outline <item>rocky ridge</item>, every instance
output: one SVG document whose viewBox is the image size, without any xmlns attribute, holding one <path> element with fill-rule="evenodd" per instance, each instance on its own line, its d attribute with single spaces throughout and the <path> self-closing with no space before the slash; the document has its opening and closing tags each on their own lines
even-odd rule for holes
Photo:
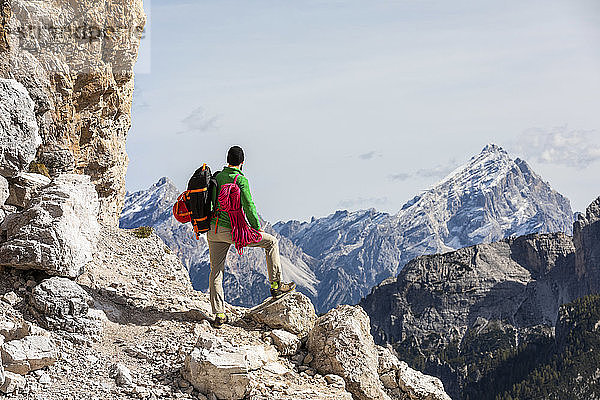
<svg viewBox="0 0 600 400">
<path fill-rule="evenodd" d="M 206 294 L 193 290 L 182 264 L 155 234 L 145 238 L 137 238 L 134 231 L 103 228 L 93 259 L 76 281 L 51 276 L 40 270 L 22 270 L 5 267 L 2 271 L 0 290 L 2 313 L 0 332 L 6 343 L 0 347 L 5 371 L 4 381 L 8 399 L 86 397 L 90 398 L 195 399 L 217 398 L 222 399 L 352 399 L 355 391 L 342 377 L 321 366 L 307 345 L 307 336 L 319 341 L 319 333 L 312 327 L 320 323 L 308 298 L 299 293 L 252 310 L 226 306 L 234 322 L 217 331 L 208 324 L 209 304 Z M 340 340 L 338 356 L 343 364 L 349 359 L 343 348 L 352 348 L 353 365 L 378 372 L 378 352 L 367 329 L 350 346 L 343 337 L 352 324 L 347 318 L 333 314 L 322 317 L 349 327 L 339 329 L 339 335 L 328 333 L 329 344 Z M 390 392 L 391 398 L 403 398 L 410 393 L 413 398 L 429 398 L 427 394 L 412 394 L 412 384 L 404 384 L 401 391 Z M 411 370 L 402 370 L 414 381 L 431 379 Z M 369 326 L 368 318 L 359 308 L 354 307 L 360 316 L 360 325 Z M 437 381 L 435 398 L 445 398 L 441 384 Z M 386 391 L 376 372 L 372 381 Z M 390 353 L 394 370 L 401 363 Z M 289 317 L 275 318 L 282 313 Z"/>
</svg>

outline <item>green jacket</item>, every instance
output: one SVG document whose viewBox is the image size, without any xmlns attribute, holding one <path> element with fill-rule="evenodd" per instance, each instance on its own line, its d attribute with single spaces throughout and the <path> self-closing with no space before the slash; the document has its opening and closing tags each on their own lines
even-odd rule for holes
<svg viewBox="0 0 600 400">
<path fill-rule="evenodd" d="M 253 202 L 248 180 L 238 168 L 225 166 L 223 170 L 216 175 L 218 186 L 217 190 L 213 192 L 212 196 L 213 204 L 216 204 L 218 210 L 220 207 L 218 200 L 218 192 L 221 186 L 228 183 L 233 183 L 235 176 L 239 174 L 237 181 L 241 194 L 241 202 L 242 208 L 251 227 L 258 230 L 260 229 L 260 224 L 259 219 L 254 202 Z M 218 216 L 218 226 L 227 228 L 231 228 L 229 217 L 227 212 L 221 211 Z M 217 215 L 215 214 L 210 222 L 213 227 L 216 223 Z"/>
</svg>

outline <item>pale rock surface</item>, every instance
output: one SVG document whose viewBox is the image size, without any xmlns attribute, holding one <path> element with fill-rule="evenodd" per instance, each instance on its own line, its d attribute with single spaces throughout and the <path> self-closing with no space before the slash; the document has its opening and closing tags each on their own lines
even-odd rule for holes
<svg viewBox="0 0 600 400">
<path fill-rule="evenodd" d="M 249 311 L 249 316 L 257 322 L 268 326 L 273 329 L 282 329 L 300 336 L 306 336 L 313 327 L 316 320 L 316 313 L 313 305 L 310 299 L 301 293 L 297 292 L 293 292 L 275 301 L 268 299 L 262 304 Z"/>
<path fill-rule="evenodd" d="M 70 277 L 76 277 L 81 274 L 86 263 L 90 261 L 97 242 L 100 227 L 97 220 L 99 200 L 88 176 L 82 175 L 64 174 L 52 180 L 51 184 L 39 191 L 27 209 L 20 213 L 10 215 L 2 224 L 1 229 L 6 231 L 7 242 L 0 244 L 0 264 L 22 269 L 40 269 L 51 275 Z"/>
<path fill-rule="evenodd" d="M 442 383 L 438 378 L 427 375 L 412 369 L 403 361 L 401 361 L 387 348 L 376 346 L 378 354 L 378 372 L 381 380 L 389 395 L 394 399 L 403 399 L 407 398 L 417 400 L 452 400 L 445 391 Z"/>
<path fill-rule="evenodd" d="M 3 132 L 0 136 L 0 175 L 7 177 L 16 176 L 19 172 L 28 170 L 30 162 L 34 160 L 37 149 L 42 143 L 42 139 L 39 134 L 34 109 L 34 103 L 25 87 L 14 79 L 0 79 L 0 132 Z"/>
<path fill-rule="evenodd" d="M 12 393 L 24 388 L 26 384 L 26 381 L 24 377 L 18 374 L 13 373 L 9 371 L 4 371 L 4 378 L 5 378 L 3 383 L 0 387 L 0 391 L 6 394 Z"/>
<path fill-rule="evenodd" d="M 369 318 L 363 310 L 357 306 L 342 305 L 332 310 L 317 320 L 315 326 L 308 336 L 307 347 L 314 357 L 311 365 L 323 374 L 336 374 L 342 376 L 346 383 L 346 388 L 359 400 L 386 399 L 391 399 L 384 391 L 378 375 L 378 355 L 376 346 L 370 333 Z"/>
<path fill-rule="evenodd" d="M 6 202 L 9 196 L 9 186 L 8 182 L 5 177 L 4 177 L 0 175 L 0 206 L 3 206 Z M 0 222 L 1 224 L 1 220 L 0 218 Z"/>
<path fill-rule="evenodd" d="M 210 332 L 201 333 L 202 339 L 197 342 L 203 347 L 196 347 L 186 358 L 182 373 L 185 379 L 201 392 L 206 393 L 214 393 L 219 399 L 242 399 L 251 388 L 251 378 L 249 373 L 276 361 L 278 357 L 275 348 L 255 345 L 235 346 L 215 339 Z"/>
<path fill-rule="evenodd" d="M 2 360 L 5 370 L 23 375 L 27 374 L 28 372 L 46 367 L 55 363 L 58 357 L 58 350 L 50 338 L 43 336 L 27 336 L 22 339 L 4 343 L 1 348 Z"/>
<path fill-rule="evenodd" d="M 291 333 L 284 330 L 276 329 L 271 332 L 270 336 L 272 339 L 275 346 L 281 355 L 285 355 L 289 356 L 297 353 L 300 347 L 301 343 L 300 339 L 295 335 Z"/>
<path fill-rule="evenodd" d="M 133 386 L 133 379 L 130 371 L 128 367 L 121 363 L 116 363 L 111 366 L 109 372 L 109 376 L 115 379 L 115 382 L 120 386 Z"/>
<path fill-rule="evenodd" d="M 92 316 L 90 312 L 90 305 L 93 305 L 93 299 L 81 286 L 67 278 L 53 277 L 42 282 L 33 289 L 31 297 L 31 304 L 35 312 L 40 315 L 40 319 L 47 328 L 52 329 L 60 329 L 68 332 L 98 335 L 102 329 L 102 322 Z"/>
<path fill-rule="evenodd" d="M 9 194 L 5 204 L 21 208 L 26 208 L 38 190 L 50 184 L 51 180 L 46 176 L 39 174 L 25 172 L 21 172 L 16 176 L 10 179 Z"/>
<path fill-rule="evenodd" d="M 128 160 L 125 149 L 125 139 L 131 124 L 131 108 L 134 88 L 133 69 L 145 21 L 142 0 L 88 0 L 78 1 L 64 0 L 46 1 L 12 0 L 3 2 L 1 25 L 3 34 L 0 38 L 0 78 L 13 78 L 25 86 L 34 104 L 28 104 L 27 109 L 34 110 L 43 144 L 38 149 L 38 161 L 46 165 L 52 176 L 67 172 L 83 173 L 90 176 L 100 198 L 100 217 L 103 222 L 116 226 L 125 191 L 125 176 Z M 37 146 L 30 145 L 21 147 L 34 154 Z M 38 139 L 31 144 L 40 144 Z M 16 129 L 11 123 L 8 128 Z M 89 33 L 82 37 L 81 32 Z"/>
<path fill-rule="evenodd" d="M 4 319 L 0 321 L 0 334 L 5 341 L 9 341 L 21 339 L 30 334 L 29 326 L 25 320 L 21 319 Z"/>
<path fill-rule="evenodd" d="M 406 362 L 402 361 L 401 360 L 399 369 L 397 371 L 398 385 L 405 393 L 409 393 L 409 398 L 413 399 L 434 400 L 451 400 L 444 390 L 442 383 L 438 378 L 430 376 L 409 368 Z"/>
</svg>

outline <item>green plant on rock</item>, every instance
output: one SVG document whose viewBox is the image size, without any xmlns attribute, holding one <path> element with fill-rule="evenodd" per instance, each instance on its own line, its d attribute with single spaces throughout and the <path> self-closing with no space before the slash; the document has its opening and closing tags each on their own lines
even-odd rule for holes
<svg viewBox="0 0 600 400">
<path fill-rule="evenodd" d="M 142 226 L 133 230 L 133 234 L 138 238 L 146 238 L 150 237 L 153 232 L 153 228 L 148 226 Z"/>
<path fill-rule="evenodd" d="M 34 161 L 30 163 L 29 170 L 30 173 L 34 173 L 46 176 L 46 177 L 50 178 L 50 174 L 48 169 L 45 165 L 45 164 Z"/>
</svg>

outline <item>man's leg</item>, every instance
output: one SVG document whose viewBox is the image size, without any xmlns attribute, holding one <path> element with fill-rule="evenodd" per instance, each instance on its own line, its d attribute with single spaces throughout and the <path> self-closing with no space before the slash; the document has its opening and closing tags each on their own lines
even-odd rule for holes
<svg viewBox="0 0 600 400">
<path fill-rule="evenodd" d="M 208 238 L 210 265 L 211 269 L 209 279 L 209 284 L 210 300 L 213 313 L 216 314 L 225 312 L 224 304 L 223 277 L 225 261 L 230 245 L 229 243 L 215 240 L 211 240 L 211 234 L 209 231 Z"/>
<path fill-rule="evenodd" d="M 259 247 L 265 249 L 267 266 L 268 277 L 270 282 L 281 282 L 281 265 L 278 242 L 278 239 L 274 236 L 265 232 L 261 232 L 262 238 L 260 242 L 248 244 L 248 247 Z"/>
</svg>

